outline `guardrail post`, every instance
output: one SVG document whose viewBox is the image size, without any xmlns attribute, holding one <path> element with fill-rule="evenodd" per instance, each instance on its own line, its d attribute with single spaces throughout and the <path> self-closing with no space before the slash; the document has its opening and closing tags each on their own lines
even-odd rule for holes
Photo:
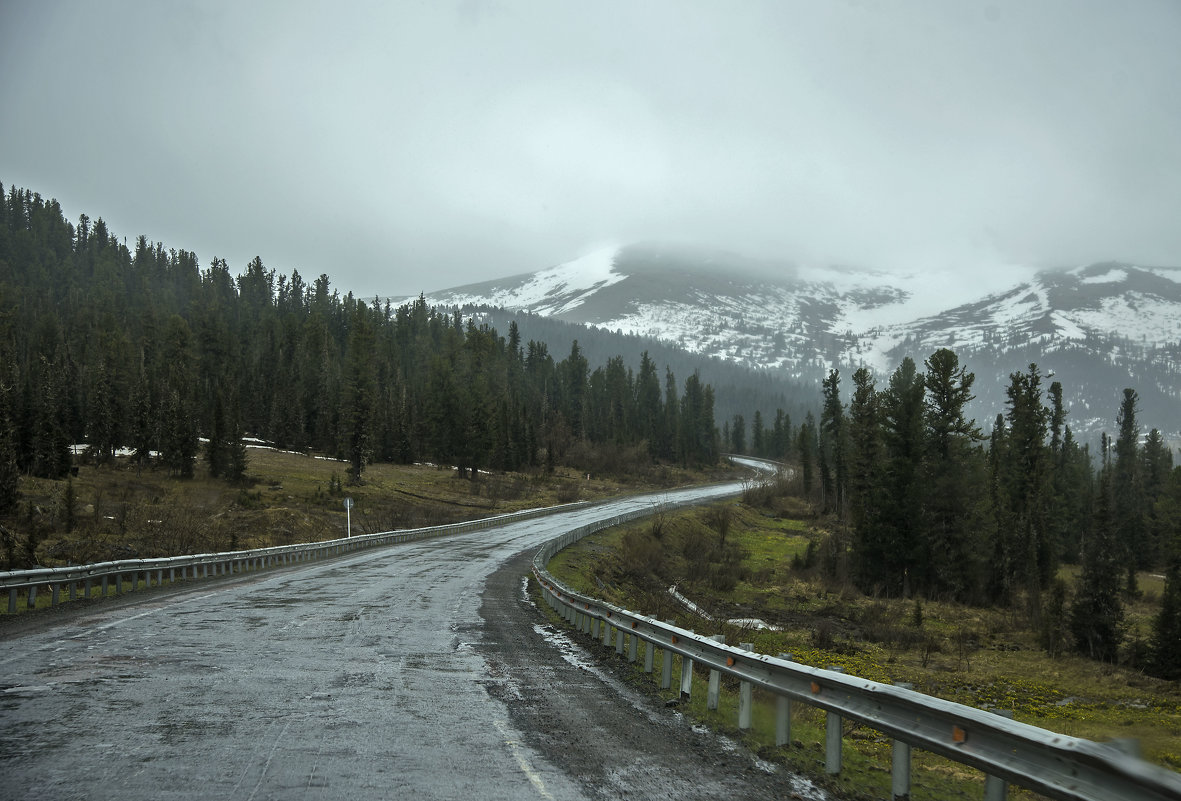
<svg viewBox="0 0 1181 801">
<path fill-rule="evenodd" d="M 634 628 L 630 633 L 630 639 L 628 649 L 628 662 L 633 663 L 637 661 L 638 651 L 638 646 L 639 638 Z"/>
<path fill-rule="evenodd" d="M 837 714 L 830 711 L 826 715 L 826 773 L 833 775 L 839 774 L 842 766 L 842 718 Z M 829 666 L 827 669 L 833 672 L 844 673 L 844 668 L 837 666 Z"/>
<path fill-rule="evenodd" d="M 622 656 L 624 653 L 624 640 L 625 634 L 623 628 L 616 627 L 615 632 L 615 648 L 617 656 Z"/>
<path fill-rule="evenodd" d="M 32 609 L 35 607 L 36 591 L 36 585 L 32 585 L 28 588 L 27 599 L 27 608 Z"/>
<path fill-rule="evenodd" d="M 17 611 L 17 588 L 10 588 L 9 592 L 8 613 L 14 613 Z"/>
<path fill-rule="evenodd" d="M 709 675 L 707 694 L 707 709 L 712 710 L 717 710 L 719 705 L 720 693 L 720 671 L 716 669 L 711 668 Z M 711 639 L 721 644 L 725 644 L 725 637 L 722 633 L 717 635 L 712 635 Z"/>
<path fill-rule="evenodd" d="M 602 621 L 600 628 L 601 630 L 601 642 L 603 646 L 610 646 L 611 642 L 610 638 L 612 628 L 611 624 L 606 621 Z"/>
<path fill-rule="evenodd" d="M 646 674 L 650 674 L 654 672 L 654 658 L 655 648 L 653 643 L 649 641 L 645 641 L 644 646 L 645 651 L 644 662 L 644 671 Z"/>
<path fill-rule="evenodd" d="M 145 589 L 149 589 L 151 586 L 151 570 L 144 570 L 143 573 L 144 577 Z M 133 590 L 138 589 L 138 584 L 134 575 L 133 576 Z"/>
<path fill-rule="evenodd" d="M 776 747 L 790 743 L 791 733 L 791 699 L 785 696 L 777 696 L 776 715 Z M 780 652 L 777 657 L 789 661 L 793 658 L 790 652 Z"/>
<path fill-rule="evenodd" d="M 1007 796 L 1008 784 L 1005 780 L 988 774 L 985 779 L 985 801 L 1005 801 Z M 1013 719 L 1012 710 L 992 709 L 991 712 L 1007 719 Z"/>
<path fill-rule="evenodd" d="M 107 594 L 108 586 L 108 576 L 104 574 L 101 578 L 101 596 L 105 598 Z"/>
<path fill-rule="evenodd" d="M 163 586 L 163 570 L 158 568 L 157 573 L 157 586 Z M 171 581 L 171 576 L 170 579 Z"/>
<path fill-rule="evenodd" d="M 90 577 L 87 577 L 84 581 L 84 598 L 87 599 L 91 598 L 92 581 Z"/>
<path fill-rule="evenodd" d="M 661 689 L 670 689 L 672 682 L 672 672 L 673 654 L 670 649 L 666 648 L 662 650 L 662 668 Z M 674 625 L 674 621 L 670 620 L 663 621 L 668 625 Z"/>
<path fill-rule="evenodd" d="M 75 581 L 72 580 L 68 582 L 68 601 L 74 601 L 77 596 L 77 587 Z"/>
<path fill-rule="evenodd" d="M 911 747 L 908 743 L 894 738 L 892 746 L 892 798 L 896 801 L 907 801 L 910 797 L 909 793 L 911 781 Z M 896 686 L 908 690 L 913 690 L 913 684 L 908 682 L 897 682 Z"/>
<path fill-rule="evenodd" d="M 56 582 L 50 585 L 51 589 L 51 606 L 55 606 L 59 603 L 60 589 L 60 582 Z"/>
<path fill-rule="evenodd" d="M 694 661 L 690 658 L 682 656 L 681 669 L 681 683 L 680 687 L 682 700 L 689 700 L 691 696 L 692 678 Z M 693 633 L 692 629 L 689 633 Z"/>
<path fill-rule="evenodd" d="M 739 717 L 738 726 L 740 730 L 746 730 L 751 728 L 752 724 L 752 714 L 753 704 L 751 683 L 744 680 L 740 682 L 739 705 Z M 753 643 L 740 643 L 740 647 L 744 650 L 749 652 L 753 652 Z"/>
</svg>

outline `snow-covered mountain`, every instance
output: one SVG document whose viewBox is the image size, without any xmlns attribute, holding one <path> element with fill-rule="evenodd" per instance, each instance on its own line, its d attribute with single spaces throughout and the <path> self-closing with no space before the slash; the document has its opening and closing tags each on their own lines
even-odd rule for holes
<svg viewBox="0 0 1181 801">
<path fill-rule="evenodd" d="M 920 362 L 940 347 L 951 347 L 977 376 L 977 414 L 986 419 L 1002 410 L 1008 374 L 1034 363 L 1063 383 L 1076 431 L 1111 430 L 1122 389 L 1129 385 L 1141 393 L 1141 422 L 1178 438 L 1181 425 L 1181 269 L 1100 263 L 1069 270 L 1036 272 L 988 271 L 968 280 L 953 276 L 900 276 L 841 267 L 818 268 L 754 260 L 732 254 L 653 245 L 608 248 L 544 271 L 433 293 L 427 301 L 446 306 L 496 306 L 659 339 L 692 351 L 816 382 L 831 367 L 846 371 L 861 365 L 872 367 L 881 383 L 906 355 Z"/>
</svg>

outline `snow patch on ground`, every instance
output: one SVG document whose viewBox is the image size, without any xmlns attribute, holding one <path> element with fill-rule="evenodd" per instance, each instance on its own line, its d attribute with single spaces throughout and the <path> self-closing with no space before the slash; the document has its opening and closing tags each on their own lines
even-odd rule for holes
<svg viewBox="0 0 1181 801">
<path fill-rule="evenodd" d="M 1153 275 L 1177 283 L 1181 284 L 1181 269 L 1177 268 L 1142 268 Z"/>
<path fill-rule="evenodd" d="M 1051 314 L 1051 319 L 1058 331 L 1060 336 L 1066 339 L 1083 340 L 1086 335 L 1086 331 L 1078 325 L 1076 320 L 1059 311 L 1056 311 Z"/>
<path fill-rule="evenodd" d="M 1080 280 L 1082 284 L 1094 284 L 1117 283 L 1126 281 L 1128 277 L 1128 272 L 1123 269 L 1112 269 L 1107 272 L 1100 275 L 1086 277 Z"/>
<path fill-rule="evenodd" d="M 1096 330 L 1113 333 L 1132 340 L 1141 340 L 1153 343 L 1175 342 L 1181 339 L 1181 315 L 1177 315 L 1177 305 L 1151 295 L 1130 292 L 1115 297 L 1105 298 L 1098 309 L 1081 309 L 1073 312 L 1071 316 L 1079 326 Z"/>
<path fill-rule="evenodd" d="M 538 272 L 517 288 L 495 293 L 487 299 L 492 305 L 505 307 L 526 308 L 543 315 L 554 315 L 569 311 L 580 305 L 597 291 L 625 279 L 626 275 L 614 271 L 614 264 L 619 248 L 615 246 L 601 249 L 569 262 Z"/>
</svg>

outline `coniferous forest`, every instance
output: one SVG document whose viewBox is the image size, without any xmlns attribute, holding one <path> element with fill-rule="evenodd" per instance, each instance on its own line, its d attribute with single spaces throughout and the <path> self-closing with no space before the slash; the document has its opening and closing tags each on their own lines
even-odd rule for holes
<svg viewBox="0 0 1181 801">
<path fill-rule="evenodd" d="M 1135 390 L 1125 389 L 1111 438 L 1105 435 L 1096 454 L 1073 437 L 1058 381 L 1048 384 L 1035 365 L 1011 374 L 1006 404 L 987 434 L 965 415 L 976 379 L 950 350 L 938 350 L 920 367 L 907 358 L 880 388 L 867 368 L 856 370 L 845 402 L 836 370 L 823 381 L 820 414 L 734 417 L 715 427 L 715 391 L 694 372 L 682 381 L 643 352 L 637 371 L 616 355 L 593 367 L 577 343 L 556 357 L 543 342 L 523 340 L 514 320 L 503 336 L 491 327 L 417 301 L 398 307 L 339 294 L 323 274 L 309 283 L 296 271 L 279 275 L 255 257 L 238 276 L 219 258 L 202 267 L 196 255 L 139 237 L 130 248 L 99 219 L 66 220 L 58 203 L 25 189 L 0 187 L 0 515 L 17 508 L 19 477 L 65 478 L 80 458 L 99 467 L 126 453 L 133 465 L 189 479 L 201 459 L 209 475 L 237 483 L 247 474 L 246 438 L 256 437 L 283 449 L 322 453 L 347 461 L 350 481 L 361 482 L 368 463 L 430 461 L 474 478 L 478 470 L 545 470 L 627 450 L 653 460 L 692 466 L 712 466 L 723 449 L 790 461 L 803 495 L 834 522 L 830 560 L 866 593 L 1025 607 L 1051 652 L 1068 647 L 1107 661 L 1116 660 L 1124 632 L 1122 600 L 1137 592 L 1136 571 L 1157 570 L 1168 578 L 1151 650 L 1155 673 L 1181 678 L 1181 473 L 1158 430 L 1142 435 Z M 1058 575 L 1061 564 L 1079 565 L 1079 578 L 1070 594 Z M 74 443 L 87 443 L 85 455 L 73 454 Z"/>
<path fill-rule="evenodd" d="M 1144 432 L 1138 419 L 1138 394 L 1128 387 L 1114 416 L 1116 435 L 1103 434 L 1096 456 L 1073 436 L 1060 382 L 1047 382 L 1035 363 L 1009 376 L 1005 410 L 997 415 L 987 436 L 964 412 L 973 397 L 974 377 L 951 350 L 941 348 L 924 361 L 923 371 L 908 357 L 879 389 L 869 369 L 855 370 L 848 402 L 841 401 L 840 374 L 833 369 L 824 382 L 820 420 L 809 417 L 786 439 L 778 424 L 767 429 L 756 411 L 749 442 L 741 416 L 724 426 L 726 446 L 760 455 L 793 453 L 802 493 L 832 520 L 828 569 L 845 574 L 866 594 L 1021 608 L 1040 631 L 1044 647 L 1053 654 L 1070 649 L 1110 663 L 1123 657 L 1126 600 L 1139 594 L 1137 571 L 1151 571 L 1165 576 L 1165 588 L 1153 636 L 1137 660 L 1164 678 L 1181 679 L 1181 472 L 1158 429 Z M 1059 575 L 1062 565 L 1079 566 L 1072 593 Z"/>
<path fill-rule="evenodd" d="M 371 461 L 405 463 L 422 460 L 455 467 L 462 476 L 481 469 L 551 468 L 593 447 L 642 449 L 651 458 L 687 465 L 712 465 L 718 458 L 713 389 L 693 373 L 681 380 L 643 354 L 637 372 L 617 356 L 593 368 L 575 341 L 567 354 L 551 354 L 544 342 L 522 341 L 515 323 L 505 333 L 417 302 L 398 307 L 339 294 L 324 274 L 308 283 L 297 271 L 281 276 L 256 257 L 236 277 L 221 258 L 202 266 L 195 254 L 139 238 L 129 248 L 99 219 L 66 220 L 58 203 L 23 188 L 0 189 L 0 513 L 16 504 L 19 474 L 59 479 L 71 471 L 73 443 L 87 443 L 86 460 L 101 465 L 128 451 L 133 463 L 189 478 L 202 458 L 211 475 L 239 481 L 248 467 L 244 439 L 258 437 L 280 448 L 325 453 L 348 461 L 350 480 L 360 481 Z"/>
</svg>

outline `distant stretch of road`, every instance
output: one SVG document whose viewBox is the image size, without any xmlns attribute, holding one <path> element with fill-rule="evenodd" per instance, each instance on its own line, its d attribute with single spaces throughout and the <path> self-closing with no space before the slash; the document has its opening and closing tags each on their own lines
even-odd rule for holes
<svg viewBox="0 0 1181 801">
<path fill-rule="evenodd" d="M 677 713 L 655 708 L 582 657 L 565 636 L 547 626 L 523 593 L 528 561 L 539 544 L 563 530 L 652 504 L 651 498 L 627 500 L 479 532 L 384 549 L 323 563 L 192 583 L 179 590 L 124 596 L 71 612 L 22 633 L 0 632 L 0 798 L 221 799 L 517 799 L 782 797 L 796 791 L 792 779 L 682 722 Z M 737 485 L 670 492 L 667 499 L 732 495 Z"/>
</svg>

